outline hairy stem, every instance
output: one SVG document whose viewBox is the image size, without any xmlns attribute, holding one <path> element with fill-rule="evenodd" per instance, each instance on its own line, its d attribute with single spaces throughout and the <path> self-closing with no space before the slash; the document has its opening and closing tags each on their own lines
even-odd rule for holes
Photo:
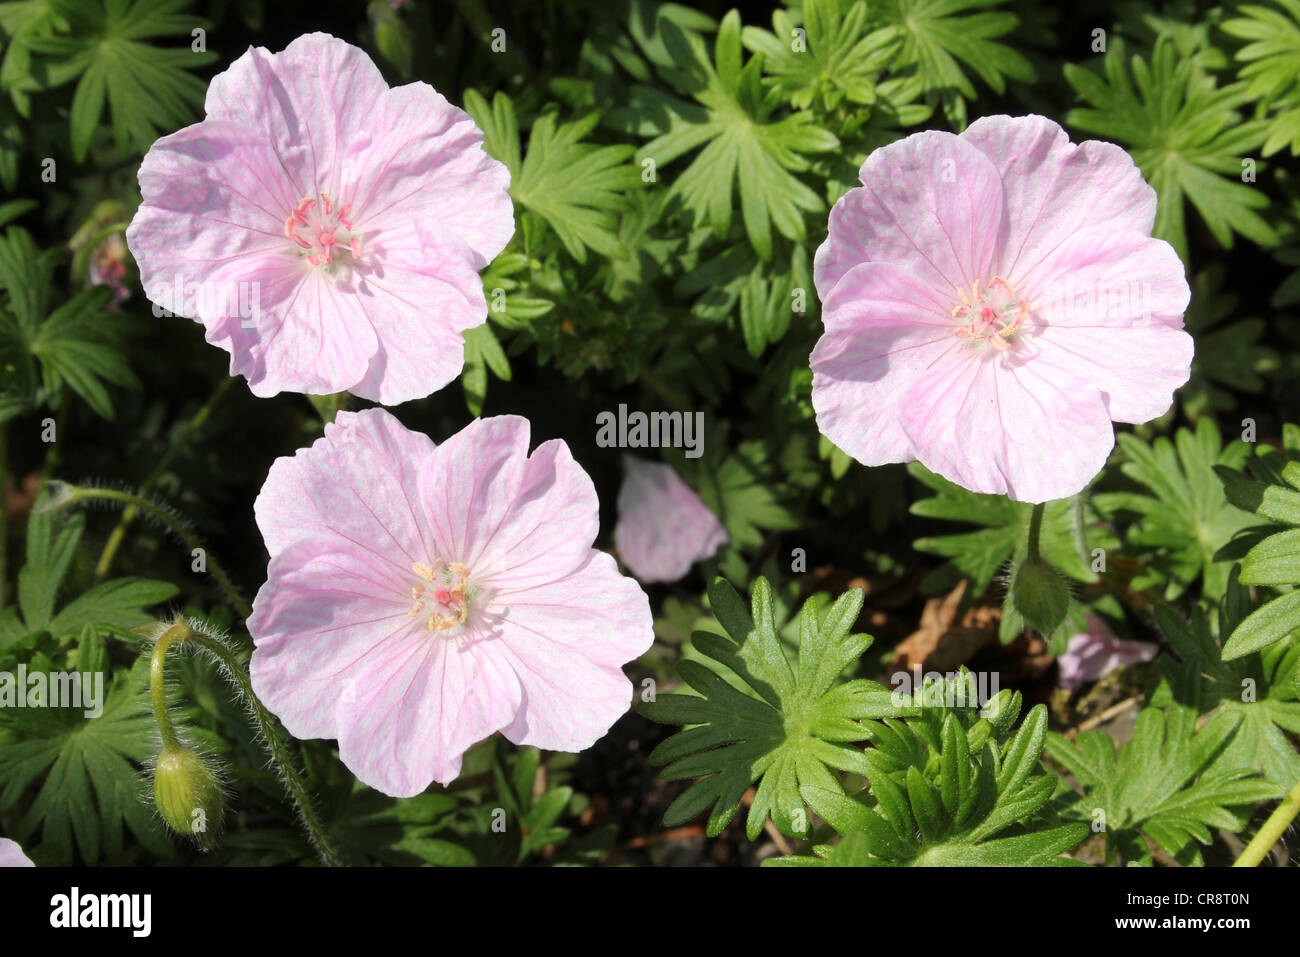
<svg viewBox="0 0 1300 957">
<path fill-rule="evenodd" d="M 201 548 L 199 540 L 189 528 L 174 515 L 158 505 L 132 493 L 117 490 L 67 486 L 67 496 L 61 504 L 67 505 L 90 500 L 99 500 L 125 504 L 157 519 L 176 535 L 191 551 Z M 252 614 L 252 607 L 237 590 L 223 568 L 210 554 L 205 554 L 207 568 L 223 592 L 242 617 L 247 618 Z"/>
<path fill-rule="evenodd" d="M 1300 811 L 1300 782 L 1298 782 L 1273 812 L 1233 865 L 1235 867 L 1251 867 L 1258 866 L 1277 842 Z"/>
<path fill-rule="evenodd" d="M 297 770 L 291 754 L 272 717 L 255 693 L 249 675 L 234 652 L 224 641 L 196 632 L 190 640 L 196 646 L 202 649 L 218 662 L 248 706 L 261 734 L 273 763 L 280 774 L 311 841 L 323 863 L 329 866 L 341 866 L 342 862 L 313 804 L 306 786 Z"/>
<path fill-rule="evenodd" d="M 140 493 L 148 491 L 167 471 L 177 456 L 206 422 L 216 405 L 234 380 L 228 376 L 221 379 L 206 402 L 192 418 L 178 437 L 170 446 L 140 486 Z M 138 508 L 133 505 L 125 509 L 119 521 L 112 531 L 102 551 L 94 572 L 95 582 L 101 581 L 108 573 L 114 558 L 124 539 L 129 526 L 138 514 Z"/>
<path fill-rule="evenodd" d="M 1033 506 L 1028 533 L 1027 554 L 1027 560 L 1033 562 L 1040 559 L 1040 539 L 1041 527 L 1046 503 L 1038 503 Z"/>
<path fill-rule="evenodd" d="M 178 619 L 173 625 L 165 630 L 155 643 L 150 662 L 150 691 L 153 709 L 164 751 L 175 751 L 181 748 L 180 742 L 173 725 L 167 708 L 165 684 L 165 671 L 166 657 L 171 644 L 176 641 L 185 641 L 191 634 L 187 623 L 182 619 Z"/>
</svg>

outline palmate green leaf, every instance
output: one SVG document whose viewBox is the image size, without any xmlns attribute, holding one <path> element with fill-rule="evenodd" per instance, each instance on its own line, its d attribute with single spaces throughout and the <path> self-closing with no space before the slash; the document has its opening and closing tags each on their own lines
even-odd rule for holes
<svg viewBox="0 0 1300 957">
<path fill-rule="evenodd" d="M 1245 462 L 1245 470 L 1219 469 L 1219 476 L 1225 481 L 1224 494 L 1229 502 L 1272 523 L 1250 529 L 1219 551 L 1220 558 L 1241 558 L 1241 583 L 1284 590 L 1244 618 L 1235 620 L 1223 650 L 1223 658 L 1231 660 L 1271 645 L 1300 630 L 1300 588 L 1285 590 L 1300 585 L 1300 427 L 1288 423 L 1284 428 L 1284 448 L 1259 447 Z"/>
<path fill-rule="evenodd" d="M 1155 608 L 1156 623 L 1183 662 L 1192 661 L 1195 666 L 1191 681 L 1184 690 L 1184 704 L 1193 705 L 1200 714 L 1209 716 L 1210 725 L 1224 724 L 1236 730 L 1231 749 L 1220 755 L 1212 768 L 1226 770 L 1236 767 L 1259 768 L 1270 781 L 1288 791 L 1300 778 L 1300 757 L 1285 735 L 1287 731 L 1300 732 L 1300 704 L 1297 700 L 1294 679 L 1300 657 L 1300 645 L 1289 637 L 1274 643 L 1260 652 L 1226 660 L 1212 631 L 1209 616 L 1201 609 L 1194 610 L 1190 622 L 1164 604 Z M 1250 610 L 1250 593 L 1233 575 L 1218 610 L 1218 635 L 1231 635 Z M 1166 654 L 1159 662 L 1168 679 L 1151 697 L 1156 706 L 1169 703 L 1172 684 L 1178 677 L 1175 660 Z"/>
<path fill-rule="evenodd" d="M 65 384 L 102 417 L 113 418 L 113 405 L 106 383 L 138 389 L 139 383 L 126 361 L 115 314 L 104 311 L 112 294 L 102 285 L 83 290 L 55 309 L 49 311 L 51 279 L 58 255 L 54 249 L 41 254 L 27 231 L 12 225 L 0 241 L 0 361 L 6 373 L 1 392 L 13 402 L 29 406 L 38 400 L 38 382 L 48 395 L 57 395 Z"/>
<path fill-rule="evenodd" d="M 788 857 L 771 860 L 771 865 L 932 866 L 1037 866 L 1075 863 L 1057 857 L 1084 841 L 1089 829 L 1081 823 L 1061 824 L 1042 812 L 1059 783 L 1056 775 L 1041 768 L 1040 757 L 1047 731 L 1046 707 L 1038 704 L 1015 733 L 1011 732 L 1020 709 L 1019 694 L 1004 690 L 981 712 L 970 698 L 955 698 L 951 706 L 924 706 L 915 717 L 867 723 L 874 748 L 866 752 L 868 787 L 855 797 L 811 784 L 801 790 L 812 809 L 844 838 L 838 845 L 814 847 L 816 858 Z"/>
<path fill-rule="evenodd" d="M 1293 155 L 1300 155 L 1300 0 L 1272 0 L 1273 5 L 1243 4 L 1236 10 L 1244 16 L 1223 21 L 1221 29 L 1232 37 L 1250 42 L 1236 53 L 1236 60 L 1244 64 L 1238 71 L 1239 78 L 1247 83 L 1250 96 L 1269 109 L 1269 129 L 1261 154 L 1267 157 L 1287 147 Z"/>
<path fill-rule="evenodd" d="M 42 509 L 43 498 L 32 511 L 27 526 L 26 560 L 17 577 L 17 596 L 20 615 L 13 623 L 25 633 L 48 632 L 56 639 L 64 639 L 81 634 L 87 626 L 99 633 L 111 632 L 126 637 L 130 629 L 154 619 L 143 610 L 177 595 L 177 587 L 165 582 L 134 578 L 114 579 L 91 588 L 56 611 L 57 600 L 72 560 L 77 551 L 84 529 L 84 516 L 74 515 L 56 529 L 53 514 Z"/>
<path fill-rule="evenodd" d="M 1226 501 L 1215 468 L 1240 466 L 1250 451 L 1248 444 L 1237 439 L 1223 446 L 1216 425 L 1206 416 L 1197 422 L 1195 432 L 1179 428 L 1172 443 L 1164 436 L 1149 444 L 1129 432 L 1116 436 L 1124 458 L 1122 472 L 1149 491 L 1098 493 L 1092 500 L 1104 517 L 1127 525 L 1122 536 L 1127 549 L 1141 552 L 1145 568 L 1133 579 L 1132 586 L 1138 590 L 1160 588 L 1166 601 L 1176 598 L 1200 576 L 1204 595 L 1214 601 L 1224 594 L 1230 568 L 1214 559 L 1218 546 L 1255 522 L 1251 515 Z"/>
<path fill-rule="evenodd" d="M 1269 204 L 1262 190 L 1241 181 L 1243 160 L 1262 145 L 1267 134 L 1267 121 L 1243 119 L 1239 109 L 1253 98 L 1245 82 L 1222 87 L 1191 58 L 1180 59 L 1170 37 L 1158 39 L 1150 63 L 1139 55 L 1132 56 L 1130 75 L 1124 42 L 1114 39 L 1102 62 L 1102 75 L 1074 64 L 1065 65 L 1065 77 L 1090 107 L 1070 110 L 1066 123 L 1126 146 L 1159 197 L 1154 235 L 1170 242 L 1185 262 L 1189 259 L 1183 199 L 1192 202 L 1216 240 L 1231 248 L 1235 232 L 1263 245 L 1275 245 L 1279 238 L 1270 223 L 1258 212 Z"/>
<path fill-rule="evenodd" d="M 627 191 L 642 187 L 640 170 L 626 162 L 634 152 L 631 147 L 619 145 L 600 146 L 584 140 L 601 119 L 595 110 L 573 121 L 561 123 L 553 111 L 538 116 L 529 133 L 527 153 L 522 158 L 518 125 L 512 99 L 498 91 L 490 104 L 475 90 L 465 92 L 465 108 L 485 132 L 485 151 L 506 165 L 511 173 L 510 196 L 524 208 L 524 239 L 540 234 L 539 221 L 545 221 L 575 260 L 585 264 L 589 249 L 604 258 L 625 255 L 616 238 L 616 213 L 628 208 Z"/>
<path fill-rule="evenodd" d="M 84 718 L 83 709 L 41 708 L 0 710 L 0 725 L 17 737 L 12 743 L 0 744 L 0 810 L 14 809 L 30 786 L 41 781 L 34 800 L 24 808 L 13 837 L 25 844 L 42 864 L 69 865 L 79 861 L 92 865 L 103 859 L 118 860 L 124 852 L 124 824 L 144 848 L 164 859 L 172 855 L 172 844 L 143 797 L 147 787 L 137 767 L 154 753 L 156 729 L 144 692 L 148 681 L 148 661 L 141 657 L 130 672 L 122 670 L 105 679 L 103 713 L 92 719 Z M 82 671 L 104 671 L 108 666 L 102 641 L 89 627 L 83 635 L 78 667 Z"/>
<path fill-rule="evenodd" d="M 746 822 L 746 834 L 754 840 L 769 817 L 785 835 L 806 836 L 806 813 L 800 789 L 809 785 L 843 793 L 834 770 L 867 772 L 861 750 L 847 744 L 867 737 L 860 720 L 903 713 L 883 686 L 866 680 L 843 680 L 841 673 L 871 645 L 871 636 L 851 633 L 864 597 L 859 589 L 848 591 L 821 616 L 811 598 L 800 612 L 798 653 L 793 665 L 782 646 L 775 622 L 772 590 L 762 576 L 754 581 L 750 611 L 730 584 L 719 578 L 708 587 L 712 610 L 728 636 L 696 631 L 692 639 L 696 649 L 714 662 L 729 678 L 694 661 L 682 661 L 680 671 L 692 694 L 662 694 L 640 708 L 653 721 L 687 726 L 660 744 L 650 756 L 651 764 L 666 765 L 661 775 L 667 780 L 697 780 L 668 807 L 665 825 L 679 824 L 709 810 L 707 832 L 714 837 L 730 822 L 750 785 L 759 782 Z"/>
<path fill-rule="evenodd" d="M 1277 785 L 1261 778 L 1259 769 L 1237 761 L 1233 736 L 1238 727 L 1231 721 L 1213 722 L 1196 731 L 1197 709 L 1183 702 L 1194 695 L 1196 660 L 1188 660 L 1175 674 L 1168 708 L 1148 707 L 1140 711 L 1133 736 L 1117 754 L 1113 739 L 1103 731 L 1082 731 L 1072 743 L 1054 732 L 1048 736 L 1046 752 L 1075 777 L 1079 790 L 1064 794 L 1057 802 L 1063 816 L 1104 824 L 1108 849 L 1126 862 L 1151 863 L 1150 852 L 1140 835 L 1146 835 L 1182 865 L 1204 864 L 1199 847 L 1212 841 L 1212 827 L 1238 832 L 1246 828 L 1253 805 L 1284 793 Z"/>
<path fill-rule="evenodd" d="M 902 38 L 896 26 L 869 30 L 867 2 L 859 0 L 842 13 L 839 0 L 805 0 L 802 10 L 803 26 L 797 29 L 786 11 L 778 9 L 772 15 L 773 33 L 752 26 L 742 29 L 742 41 L 747 48 L 764 56 L 765 83 L 773 87 L 797 110 L 816 105 L 829 112 L 845 101 L 858 106 L 871 106 L 877 101 L 876 78 L 894 60 Z"/>
<path fill-rule="evenodd" d="M 940 94 L 950 118 L 959 126 L 965 126 L 966 111 L 963 99 L 974 99 L 976 92 L 967 74 L 971 70 L 998 94 L 1004 93 L 1007 78 L 1030 84 L 1037 78 L 1031 62 L 1012 46 L 994 41 L 1012 33 L 1020 22 L 1016 15 L 1003 9 L 1004 0 L 888 0 L 872 7 L 876 22 L 898 27 L 905 38 L 894 68 L 913 67 L 923 83 L 925 92 Z"/>
<path fill-rule="evenodd" d="M 30 37 L 26 42 L 32 51 L 54 60 L 48 67 L 49 85 L 56 86 L 78 79 L 69 114 L 73 155 L 79 163 L 85 159 L 107 102 L 114 139 L 119 151 L 145 152 L 161 132 L 170 131 L 191 123 L 204 99 L 206 84 L 189 72 L 215 61 L 215 53 L 193 51 L 191 31 L 211 26 L 204 20 L 178 12 L 190 7 L 188 0 L 67 0 L 59 6 L 68 23 L 69 33 Z M 163 49 L 145 41 L 160 37 L 179 39 L 185 47 Z"/>
<path fill-rule="evenodd" d="M 722 19 L 715 41 L 716 65 L 701 37 L 666 20 L 659 23 L 663 41 L 674 61 L 671 67 L 661 66 L 658 71 L 679 93 L 694 99 L 694 104 L 646 85 L 632 88 L 630 107 L 617 112 L 624 127 L 654 138 L 637 152 L 638 162 L 652 159 L 661 179 L 669 176 L 664 169 L 682 156 L 699 150 L 685 170 L 672 177 L 671 194 L 679 198 L 696 223 L 708 224 L 718 238 L 726 238 L 732 222 L 734 194 L 739 191 L 742 220 L 752 247 L 764 261 L 772 257 L 772 228 L 789 239 L 802 241 L 806 236 L 805 213 L 820 213 L 826 208 L 818 195 L 795 175 L 810 168 L 805 155 L 835 149 L 839 140 L 807 111 L 773 118 L 781 97 L 774 91 L 764 92 L 761 77 L 762 55 L 743 61 L 740 15 L 734 10 Z"/>
<path fill-rule="evenodd" d="M 913 515 L 979 525 L 979 530 L 919 539 L 912 544 L 917 550 L 946 557 L 959 575 L 970 580 L 969 595 L 980 596 L 1007 562 L 1024 555 L 1032 506 L 999 496 L 974 493 L 927 470 L 917 462 L 908 465 L 909 474 L 936 493 L 933 497 L 915 500 L 909 509 Z M 1079 582 L 1097 581 L 1090 562 L 1091 549 L 1110 545 L 1106 531 L 1087 522 L 1086 506 L 1077 499 L 1053 501 L 1046 506 L 1040 541 L 1043 556 L 1060 571 Z M 933 572 L 926 587 L 949 585 Z"/>
</svg>

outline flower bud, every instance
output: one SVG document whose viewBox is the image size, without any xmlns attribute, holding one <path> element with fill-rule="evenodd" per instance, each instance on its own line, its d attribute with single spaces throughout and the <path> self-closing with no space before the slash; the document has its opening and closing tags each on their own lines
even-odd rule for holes
<svg viewBox="0 0 1300 957">
<path fill-rule="evenodd" d="M 215 773 L 198 754 L 188 748 L 165 748 L 157 759 L 154 775 L 154 793 L 156 805 L 165 822 L 178 833 L 192 838 L 205 849 L 213 845 L 221 829 L 224 812 L 224 801 L 221 786 Z"/>
<path fill-rule="evenodd" d="M 1064 621 L 1068 610 L 1069 595 L 1066 583 L 1059 573 L 1049 564 L 1041 559 L 1023 561 L 1017 568 L 1012 586 L 1012 597 L 1014 606 L 1029 627 L 1046 637 Z"/>
</svg>

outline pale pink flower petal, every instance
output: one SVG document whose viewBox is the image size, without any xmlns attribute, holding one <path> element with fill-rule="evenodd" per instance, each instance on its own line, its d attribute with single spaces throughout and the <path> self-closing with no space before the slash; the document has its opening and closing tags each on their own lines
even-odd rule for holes
<svg viewBox="0 0 1300 957">
<path fill-rule="evenodd" d="M 1093 141 L 1073 146 L 1058 125 L 1042 117 L 994 117 L 976 122 L 964 135 L 925 132 L 874 151 L 862 168 L 863 188 L 851 190 L 832 210 L 829 237 L 817 253 L 815 275 L 827 330 L 811 356 L 813 405 L 822 434 L 868 466 L 913 460 L 969 489 L 1035 503 L 1074 495 L 1098 473 L 1113 446 L 1113 421 L 1143 423 L 1164 413 L 1189 375 L 1193 344 L 1182 328 L 1189 292 L 1182 264 L 1168 244 L 1150 237 L 1155 197 L 1130 160 L 1119 148 Z"/>
<path fill-rule="evenodd" d="M 1081 227 L 1107 232 L 1131 232 L 1151 234 L 1158 198 L 1126 151 L 1113 144 L 1095 140 L 1073 145 L 1060 125 L 1042 116 L 1013 117 L 998 115 L 976 119 L 960 136 L 983 151 L 996 166 L 1001 177 L 1005 206 L 1015 214 L 1008 216 L 1000 272 L 1007 274 L 1040 260 Z"/>
<path fill-rule="evenodd" d="M 614 532 L 615 546 L 623 563 L 640 580 L 647 583 L 676 581 L 687 574 L 694 563 L 712 556 L 728 539 L 727 532 L 719 520 L 670 465 L 624 456 L 625 477 L 618 498 L 618 523 Z"/>
<path fill-rule="evenodd" d="M 1087 632 L 1070 637 L 1066 651 L 1058 659 L 1059 685 L 1072 692 L 1082 685 L 1099 679 L 1119 668 L 1152 660 L 1157 652 L 1155 646 L 1145 643 L 1125 641 L 1116 637 L 1104 620 L 1090 614 L 1086 618 Z"/>
<path fill-rule="evenodd" d="M 823 299 L 851 267 L 863 262 L 889 262 L 908 268 L 919 280 L 949 291 L 986 275 L 992 265 L 991 255 L 996 247 L 990 240 L 1002 231 L 1002 183 L 996 167 L 982 151 L 950 133 L 922 132 L 872 152 L 859 172 L 863 187 L 851 190 L 831 210 L 829 236 L 815 254 L 814 273 L 817 288 Z"/>
<path fill-rule="evenodd" d="M 561 441 L 545 442 L 530 455 L 528 421 L 510 416 L 477 420 L 440 446 L 403 428 L 388 412 L 342 413 L 312 447 L 276 461 L 254 509 L 273 559 L 247 625 L 256 645 L 250 668 L 259 696 L 295 736 L 338 738 L 341 758 L 362 781 L 391 795 L 408 796 L 458 775 L 464 750 L 499 730 L 518 743 L 577 751 L 594 743 L 631 704 L 631 686 L 621 667 L 648 649 L 653 637 L 648 601 L 636 583 L 617 574 L 611 559 L 591 548 L 599 524 L 595 488 Z"/>
<path fill-rule="evenodd" d="M 0 838 L 0 867 L 35 867 L 34 863 L 25 854 L 20 846 L 12 840 Z"/>
<path fill-rule="evenodd" d="M 148 296 L 161 306 L 204 323 L 207 341 L 231 352 L 231 373 L 245 375 L 254 394 L 268 396 L 284 390 L 322 394 L 346 390 L 390 405 L 428 395 L 458 375 L 463 365 L 463 332 L 487 319 L 479 271 L 503 248 L 514 230 L 508 170 L 482 151 L 482 133 L 469 117 L 424 83 L 390 89 L 364 51 L 319 32 L 298 38 L 279 54 L 252 47 L 208 87 L 206 120 L 157 141 L 141 163 L 142 204 L 126 234 Z"/>
</svg>

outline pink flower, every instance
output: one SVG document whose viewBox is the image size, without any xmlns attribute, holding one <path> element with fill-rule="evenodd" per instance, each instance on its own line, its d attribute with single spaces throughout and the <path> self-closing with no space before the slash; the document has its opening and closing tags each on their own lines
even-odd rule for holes
<svg viewBox="0 0 1300 957">
<path fill-rule="evenodd" d="M 252 393 L 266 397 L 285 390 L 322 395 L 344 390 L 389 405 L 428 395 L 457 377 L 463 365 L 463 332 L 486 320 L 486 304 L 478 272 L 504 247 L 514 230 L 508 170 L 481 150 L 483 134 L 471 119 L 425 83 L 390 88 L 363 50 L 316 32 L 296 39 L 280 54 L 253 47 L 210 83 L 203 121 L 156 141 L 138 172 L 143 202 L 126 234 L 148 297 L 160 306 L 203 323 L 208 341 L 231 352 L 231 373 L 246 376 Z"/>
<path fill-rule="evenodd" d="M 15 842 L 8 839 L 0 838 L 0 868 L 9 867 L 35 867 L 34 863 L 25 855 L 21 847 Z"/>
<path fill-rule="evenodd" d="M 821 432 L 867 466 L 914 460 L 968 489 L 1034 502 L 1067 497 L 1083 489 L 1104 464 L 1114 444 L 1112 421 L 1140 424 L 1167 411 L 1174 391 L 1189 378 L 1193 346 L 1181 323 L 1190 294 L 1181 262 L 1170 245 L 1150 237 L 1157 198 L 1123 149 L 1096 140 L 1072 145 L 1062 128 L 1047 118 L 994 116 L 977 120 L 962 135 L 924 131 L 872 152 L 859 173 L 864 186 L 848 191 L 831 212 L 828 238 L 815 255 L 815 281 L 823 303 L 824 334 L 812 354 L 813 402 Z"/>
<path fill-rule="evenodd" d="M 257 595 L 248 627 L 256 645 L 250 667 L 255 690 L 291 733 L 302 738 L 338 738 L 340 758 L 362 781 L 392 796 L 414 796 L 435 780 L 445 784 L 457 778 L 463 751 L 500 729 L 512 742 L 572 752 L 593 745 L 629 707 L 632 692 L 621 666 L 644 652 L 654 640 L 648 599 L 634 581 L 619 574 L 614 558 L 591 548 L 599 525 L 595 487 L 561 440 L 545 442 L 529 456 L 529 423 L 516 415 L 478 419 L 440 445 L 403 427 L 389 412 L 373 409 L 340 415 L 313 446 L 274 463 L 254 509 L 271 557 L 267 582 Z"/>
<path fill-rule="evenodd" d="M 1155 657 L 1157 649 L 1152 645 L 1118 639 L 1103 620 L 1093 615 L 1086 615 L 1087 631 L 1071 637 L 1066 650 L 1058 659 L 1059 685 L 1072 692 L 1085 683 L 1097 680 L 1116 669 L 1137 663 L 1148 661 Z"/>
<path fill-rule="evenodd" d="M 614 532 L 615 546 L 624 564 L 642 582 L 672 582 L 684 577 L 695 562 L 712 556 L 729 539 L 726 530 L 693 490 L 683 482 L 671 466 L 624 456 L 625 478 L 618 497 L 618 523 Z"/>
</svg>

